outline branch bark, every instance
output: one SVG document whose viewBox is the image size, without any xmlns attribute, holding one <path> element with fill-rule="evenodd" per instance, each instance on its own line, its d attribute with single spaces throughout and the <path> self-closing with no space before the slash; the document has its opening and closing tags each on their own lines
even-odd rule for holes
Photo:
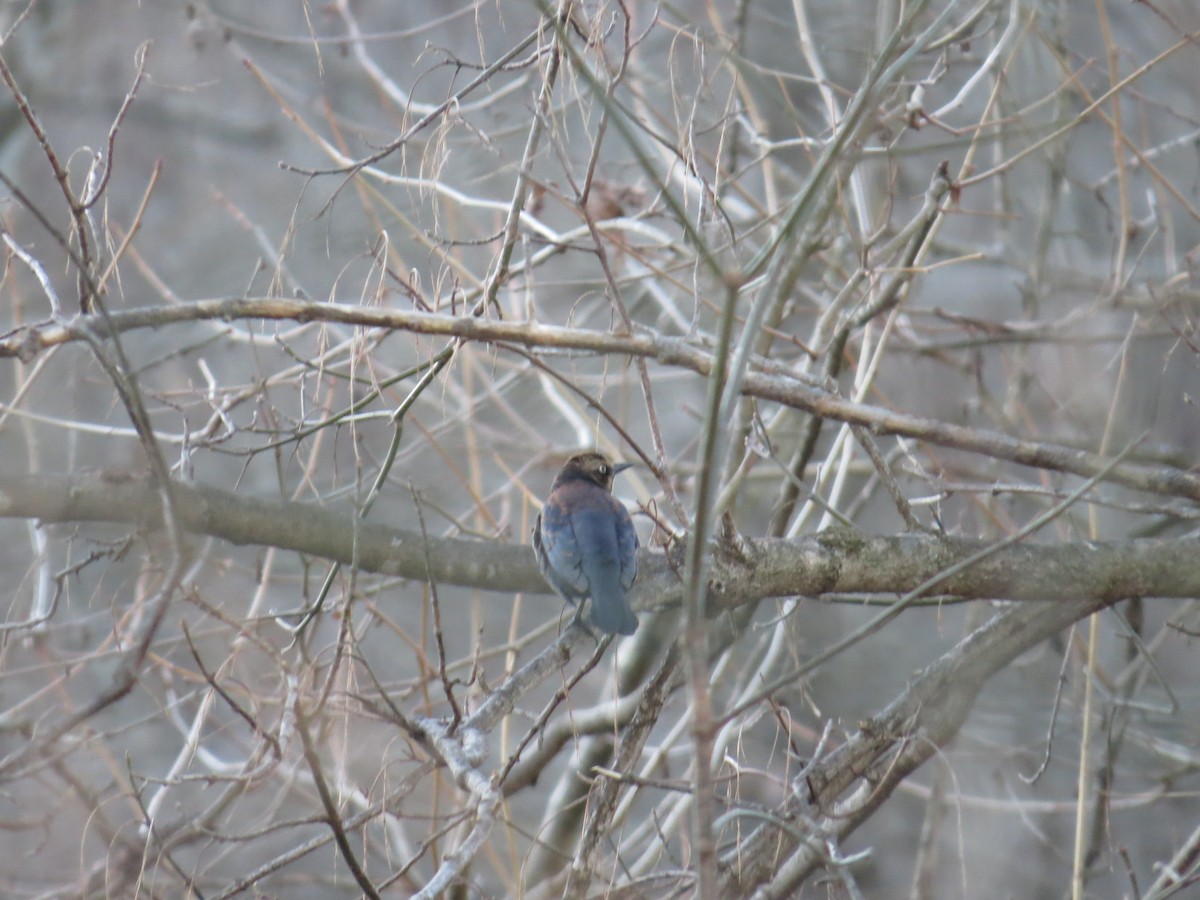
<svg viewBox="0 0 1200 900">
<path fill-rule="evenodd" d="M 453 538 L 422 537 L 421 533 L 365 522 L 351 514 L 309 504 L 244 497 L 211 487 L 176 484 L 172 487 L 179 521 L 188 531 L 220 538 L 234 544 L 271 546 L 358 566 L 360 570 L 486 590 L 550 593 L 528 545 Z M 832 530 L 793 539 L 739 537 L 735 542 L 714 546 L 709 576 L 710 610 L 725 611 L 769 597 L 904 593 L 990 545 L 985 541 L 931 535 L 861 536 L 846 530 Z M 1075 601 L 1082 596 L 1108 600 L 1139 596 L 1170 598 L 1200 597 L 1200 539 L 1187 537 L 1070 544 L 1019 544 L 1000 551 L 945 581 L 939 592 L 968 599 Z M 153 525 L 161 514 L 160 497 L 145 479 L 103 473 L 0 478 L 0 517 L 37 519 L 42 522 L 106 522 Z M 643 549 L 632 599 L 636 608 L 650 610 L 679 604 L 684 588 L 676 574 L 683 549 L 675 548 L 672 559 Z"/>
</svg>

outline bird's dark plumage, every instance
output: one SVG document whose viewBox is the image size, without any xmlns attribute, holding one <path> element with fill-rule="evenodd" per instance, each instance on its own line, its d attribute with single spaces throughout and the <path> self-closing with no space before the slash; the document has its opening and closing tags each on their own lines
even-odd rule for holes
<svg viewBox="0 0 1200 900">
<path fill-rule="evenodd" d="M 628 512 L 611 494 L 613 478 L 630 464 L 612 464 L 603 454 L 591 452 L 571 457 L 557 475 L 534 529 L 534 547 L 542 572 L 553 588 L 568 601 L 575 602 L 591 597 L 591 624 L 605 633 L 633 635 L 639 621 L 629 606 L 626 595 L 636 579 L 638 539 Z"/>
</svg>

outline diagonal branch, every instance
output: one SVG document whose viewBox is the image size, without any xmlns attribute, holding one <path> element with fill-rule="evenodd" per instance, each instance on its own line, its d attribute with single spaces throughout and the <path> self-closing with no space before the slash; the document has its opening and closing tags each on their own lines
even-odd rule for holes
<svg viewBox="0 0 1200 900">
<path fill-rule="evenodd" d="M 820 848 L 827 837 L 845 838 L 870 817 L 904 779 L 955 736 L 969 714 L 976 695 L 989 679 L 1016 657 L 1066 627 L 1113 603 L 1117 598 L 1092 597 L 1067 603 L 1010 609 L 993 618 L 922 672 L 900 696 L 868 720 L 840 747 L 807 769 L 807 777 L 792 784 L 792 794 L 777 815 L 787 828 L 766 823 L 744 838 L 722 859 L 725 896 L 745 896 L 762 884 L 755 897 L 772 898 L 793 896 L 798 886 L 826 862 Z M 810 840 L 799 840 L 796 833 L 811 831 Z"/>
</svg>

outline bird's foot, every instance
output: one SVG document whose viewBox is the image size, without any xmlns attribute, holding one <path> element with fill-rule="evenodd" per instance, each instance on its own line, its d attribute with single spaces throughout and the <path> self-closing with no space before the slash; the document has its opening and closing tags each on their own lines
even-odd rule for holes
<svg viewBox="0 0 1200 900">
<path fill-rule="evenodd" d="M 593 640 L 598 647 L 600 639 L 596 634 L 588 623 L 584 615 L 584 603 L 575 604 L 575 611 L 570 622 L 568 623 L 568 627 L 575 627 L 583 631 L 583 633 Z"/>
</svg>

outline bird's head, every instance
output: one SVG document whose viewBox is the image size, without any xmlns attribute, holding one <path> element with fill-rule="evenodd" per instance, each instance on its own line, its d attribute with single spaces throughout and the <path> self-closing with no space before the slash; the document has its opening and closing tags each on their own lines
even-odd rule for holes
<svg viewBox="0 0 1200 900">
<path fill-rule="evenodd" d="M 613 463 L 603 454 L 596 451 L 573 455 L 560 470 L 554 481 L 553 487 L 574 480 L 588 481 L 611 492 L 614 476 L 630 467 L 632 463 Z"/>
</svg>

